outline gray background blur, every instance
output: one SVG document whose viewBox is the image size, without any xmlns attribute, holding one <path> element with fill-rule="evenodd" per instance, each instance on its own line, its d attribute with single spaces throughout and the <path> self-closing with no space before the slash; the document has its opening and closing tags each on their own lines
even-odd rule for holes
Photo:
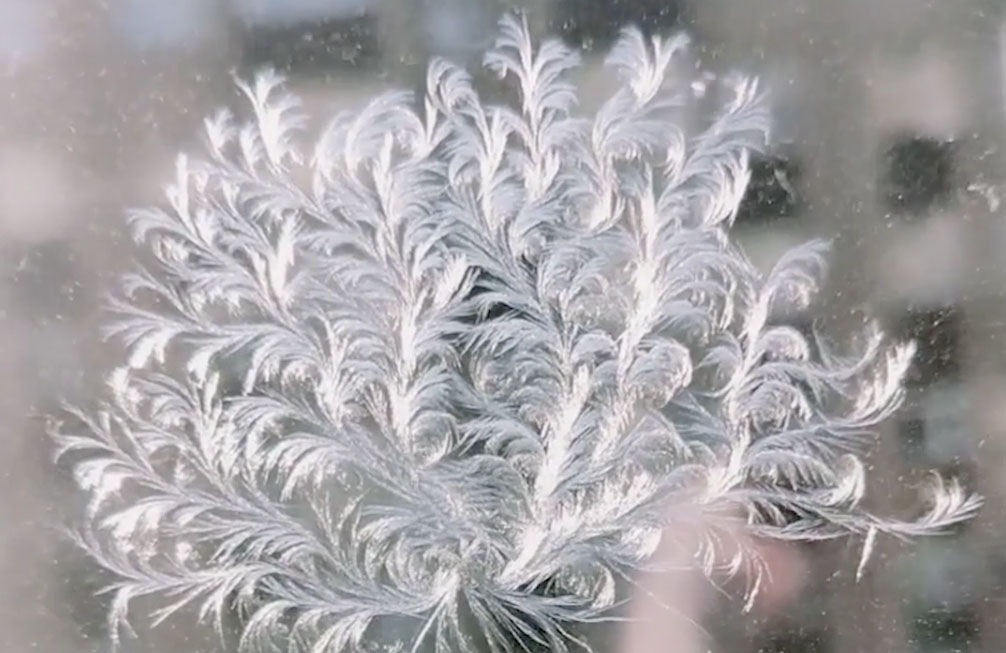
<svg viewBox="0 0 1006 653">
<path fill-rule="evenodd" d="M 911 506 L 920 469 L 935 468 L 958 475 L 989 498 L 980 520 L 954 535 L 910 547 L 883 542 L 863 582 L 851 579 L 858 552 L 843 545 L 773 549 L 775 580 L 753 614 L 736 617 L 740 605 L 685 582 L 669 589 L 688 616 L 704 623 L 708 636 L 679 622 L 624 639 L 632 653 L 648 650 L 798 653 L 1006 651 L 1006 313 L 1006 215 L 1006 85 L 1006 8 L 992 0 L 539 0 L 526 3 L 536 26 L 584 48 L 588 71 L 594 69 L 621 22 L 634 21 L 655 32 L 689 30 L 705 63 L 718 71 L 735 68 L 761 76 L 772 92 L 776 121 L 773 152 L 755 161 L 754 180 L 737 226 L 756 260 L 769 261 L 786 246 L 815 235 L 836 239 L 835 260 L 821 316 L 842 325 L 865 306 L 898 333 L 921 341 L 908 406 L 887 430 L 873 461 L 878 509 Z M 511 3 L 489 0 L 0 0 L 0 413 L 5 417 L 0 446 L 0 651 L 108 651 L 103 600 L 93 594 L 104 580 L 58 534 L 80 505 L 65 470 L 52 467 L 41 416 L 57 408 L 59 397 L 87 400 L 116 354 L 98 338 L 101 298 L 134 255 L 121 218 L 123 208 L 157 201 L 177 151 L 197 147 L 199 123 L 215 106 L 237 102 L 230 74 L 271 64 L 288 74 L 317 117 L 391 84 L 415 84 L 426 58 L 435 52 L 470 59 L 492 39 L 495 19 Z M 216 651 L 213 638 L 179 620 L 128 646 L 126 651 Z"/>
</svg>

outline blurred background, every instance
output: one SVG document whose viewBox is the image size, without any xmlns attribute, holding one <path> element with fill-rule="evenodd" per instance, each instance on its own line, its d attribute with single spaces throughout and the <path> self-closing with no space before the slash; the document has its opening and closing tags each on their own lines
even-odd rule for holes
<svg viewBox="0 0 1006 653">
<path fill-rule="evenodd" d="M 744 653 L 1006 651 L 1006 222 L 1006 6 L 998 0 L 532 0 L 520 4 L 498 0 L 0 0 L 0 413 L 5 417 L 0 446 L 0 651 L 107 652 L 101 577 L 59 535 L 79 505 L 66 471 L 53 467 L 41 416 L 58 408 L 59 398 L 88 399 L 117 355 L 99 337 L 102 297 L 133 256 L 122 209 L 158 201 L 178 150 L 197 148 L 201 119 L 217 106 L 237 103 L 231 75 L 270 65 L 284 72 L 320 119 L 389 85 L 416 86 L 432 53 L 473 61 L 492 40 L 497 16 L 512 5 L 526 8 L 537 31 L 557 34 L 583 51 L 589 78 L 623 23 L 633 22 L 654 33 L 689 31 L 704 66 L 759 75 L 771 93 L 775 119 L 772 149 L 758 158 L 736 228 L 756 261 L 768 262 L 787 247 L 815 235 L 834 239 L 835 251 L 830 280 L 821 303 L 822 318 L 853 324 L 864 309 L 882 318 L 890 330 L 920 342 L 907 406 L 886 429 L 873 459 L 873 493 L 878 511 L 911 507 L 925 468 L 953 474 L 988 498 L 979 520 L 952 534 L 911 546 L 884 541 L 860 583 L 853 578 L 859 550 L 844 544 L 772 548 L 773 580 L 752 612 L 741 616 L 739 600 L 683 578 L 651 588 L 674 606 L 677 617 L 607 637 L 611 650 Z M 217 651 L 221 645 L 183 620 L 125 645 L 125 651 Z"/>
</svg>

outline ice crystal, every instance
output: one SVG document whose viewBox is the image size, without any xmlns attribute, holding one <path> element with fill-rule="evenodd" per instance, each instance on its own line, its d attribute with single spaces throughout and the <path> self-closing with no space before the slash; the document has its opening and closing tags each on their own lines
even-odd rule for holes
<svg viewBox="0 0 1006 653">
<path fill-rule="evenodd" d="M 657 543 L 679 542 L 711 580 L 744 570 L 754 596 L 761 573 L 755 539 L 817 540 L 861 535 L 865 562 L 878 534 L 909 536 L 931 533 L 971 516 L 979 501 L 955 484 L 936 483 L 928 512 L 909 522 L 876 516 L 861 507 L 866 474 L 862 460 L 876 425 L 897 409 L 911 346 L 885 343 L 879 329 L 867 328 L 856 354 L 839 353 L 819 337 L 785 325 L 785 316 L 807 308 L 823 272 L 824 244 L 814 241 L 785 254 L 768 274 L 757 271 L 727 235 L 748 179 L 748 153 L 764 145 L 767 116 L 755 82 L 744 78 L 718 85 L 732 94 L 689 136 L 682 125 L 696 104 L 693 81 L 674 65 L 686 43 L 626 29 L 606 60 L 621 83 L 591 118 L 576 113 L 575 53 L 553 39 L 534 44 L 523 19 L 510 15 L 484 65 L 520 90 L 512 107 L 481 102 L 466 71 L 439 59 L 429 66 L 424 98 L 390 91 L 358 111 L 335 116 L 308 152 L 301 106 L 272 71 L 240 85 L 252 111 L 246 122 L 224 111 L 206 122 L 207 156 L 179 159 L 167 207 L 135 211 L 130 220 L 150 262 L 126 278 L 107 331 L 128 346 L 128 363 L 110 374 L 108 402 L 62 421 L 53 434 L 91 500 L 77 539 L 113 575 L 112 632 L 118 638 L 134 598 L 161 599 L 156 622 L 189 605 L 222 630 L 232 617 L 240 625 L 240 651 L 438 650 L 563 650 L 582 643 L 572 627 L 603 618 L 624 599 L 632 573 L 661 567 Z"/>
</svg>

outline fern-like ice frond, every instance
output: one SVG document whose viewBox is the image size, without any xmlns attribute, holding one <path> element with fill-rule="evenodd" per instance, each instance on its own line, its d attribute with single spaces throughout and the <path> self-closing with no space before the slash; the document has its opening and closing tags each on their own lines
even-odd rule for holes
<svg viewBox="0 0 1006 653">
<path fill-rule="evenodd" d="M 126 278 L 107 332 L 127 347 L 126 364 L 109 375 L 109 400 L 92 412 L 72 410 L 55 432 L 60 456 L 72 458 L 77 481 L 92 497 L 78 541 L 113 574 L 112 632 L 128 624 L 129 604 L 140 596 L 162 599 L 156 622 L 189 605 L 223 632 L 226 619 L 239 621 L 241 651 L 446 650 L 564 650 L 583 644 L 570 628 L 602 617 L 625 598 L 622 579 L 663 563 L 653 556 L 662 537 L 690 547 L 695 565 L 712 575 L 750 571 L 753 598 L 762 568 L 751 537 L 810 540 L 862 535 L 865 562 L 878 535 L 923 536 L 968 518 L 980 503 L 954 483 L 934 483 L 930 511 L 914 521 L 887 520 L 861 508 L 867 476 L 861 459 L 876 426 L 898 408 L 911 347 L 887 344 L 874 328 L 850 356 L 779 321 L 807 307 L 824 271 L 826 244 L 814 241 L 785 254 L 767 275 L 754 270 L 728 234 L 748 179 L 748 153 L 763 146 L 768 119 L 754 81 L 731 81 L 732 99 L 694 135 L 682 125 L 688 85 L 674 66 L 686 40 L 650 38 L 628 28 L 608 58 L 622 84 L 592 117 L 576 114 L 575 54 L 557 41 L 533 42 L 521 17 L 506 17 L 484 64 L 520 91 L 515 107 L 484 104 L 466 72 L 443 60 L 431 62 L 424 98 L 390 91 L 356 112 L 337 115 L 308 149 L 300 106 L 273 71 L 239 84 L 253 111 L 247 123 L 224 111 L 206 122 L 208 157 L 180 157 L 165 207 L 132 212 L 131 224 L 152 263 Z"/>
</svg>

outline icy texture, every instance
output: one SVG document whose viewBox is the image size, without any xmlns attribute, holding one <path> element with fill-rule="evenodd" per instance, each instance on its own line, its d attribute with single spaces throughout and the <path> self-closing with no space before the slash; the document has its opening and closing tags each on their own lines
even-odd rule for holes
<svg viewBox="0 0 1006 653">
<path fill-rule="evenodd" d="M 928 512 L 910 522 L 877 517 L 860 507 L 866 477 L 860 456 L 871 443 L 873 428 L 897 408 L 912 347 L 888 344 L 870 327 L 844 355 L 779 320 L 805 309 L 821 279 L 825 246 L 816 241 L 787 253 L 769 274 L 758 273 L 727 236 L 747 180 L 747 153 L 763 144 L 767 116 L 752 80 L 724 85 L 732 96 L 694 137 L 686 138 L 681 119 L 703 85 L 670 74 L 685 40 L 651 38 L 629 28 L 607 58 L 621 85 L 591 118 L 574 114 L 577 90 L 566 78 L 578 57 L 555 40 L 533 46 L 522 18 L 508 17 L 484 65 L 520 88 L 516 106 L 485 106 L 464 71 L 440 59 L 430 65 L 425 98 L 394 91 L 355 113 L 337 116 L 305 152 L 302 114 L 277 75 L 266 71 L 242 88 L 254 112 L 247 123 L 224 111 L 207 122 L 208 157 L 179 160 L 167 207 L 135 211 L 130 220 L 151 264 L 126 278 L 108 331 L 129 347 L 128 364 L 109 375 L 110 400 L 93 411 L 76 411 L 53 429 L 59 446 L 91 500 L 78 540 L 115 578 L 110 623 L 118 638 L 132 600 L 150 596 L 162 601 L 155 622 L 190 604 L 222 630 L 234 618 L 242 651 L 438 650 L 563 650 L 578 644 L 569 627 L 602 618 L 625 597 L 633 572 L 660 566 L 657 544 L 682 546 L 713 581 L 742 571 L 755 597 L 762 568 L 753 539 L 864 538 L 864 564 L 878 533 L 911 536 L 934 532 L 970 516 L 980 503 L 954 484 L 936 483 Z"/>
</svg>

